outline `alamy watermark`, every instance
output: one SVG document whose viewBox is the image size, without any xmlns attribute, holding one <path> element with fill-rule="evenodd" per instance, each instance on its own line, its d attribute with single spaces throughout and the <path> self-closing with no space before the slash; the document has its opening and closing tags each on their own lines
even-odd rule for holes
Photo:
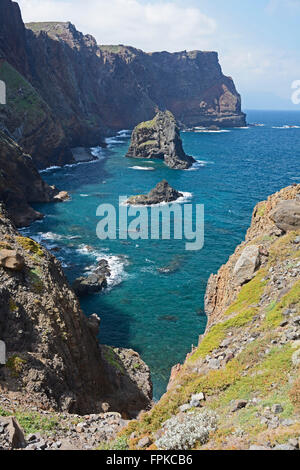
<svg viewBox="0 0 300 470">
<path fill-rule="evenodd" d="M 292 94 L 291 101 L 292 99 L 293 104 L 298 105 L 300 104 L 300 80 L 294 80 L 291 87 L 294 91 Z"/>
<path fill-rule="evenodd" d="M 6 105 L 6 85 L 4 81 L 0 80 L 0 104 L 2 105 Z"/>
<path fill-rule="evenodd" d="M 188 203 L 181 204 L 175 203 L 149 207 L 145 206 L 133 206 L 126 204 L 127 196 L 120 196 L 118 211 L 113 204 L 101 204 L 97 209 L 96 215 L 102 218 L 97 225 L 96 233 L 99 239 L 104 240 L 126 240 L 130 239 L 135 241 L 140 240 L 185 240 L 185 249 L 189 251 L 194 251 L 201 250 L 204 245 L 204 205 L 200 204 L 195 205 Z"/>
</svg>

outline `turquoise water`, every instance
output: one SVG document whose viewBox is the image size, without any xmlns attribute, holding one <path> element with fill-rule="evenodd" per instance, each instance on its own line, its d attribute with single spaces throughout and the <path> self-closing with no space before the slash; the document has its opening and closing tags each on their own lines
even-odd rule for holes
<svg viewBox="0 0 300 470">
<path fill-rule="evenodd" d="M 203 310 L 203 301 L 207 279 L 212 272 L 216 272 L 244 237 L 250 222 L 253 208 L 256 203 L 284 186 L 300 181 L 300 129 L 280 129 L 284 125 L 300 125 L 300 112 L 260 112 L 250 111 L 248 115 L 248 122 L 263 123 L 265 127 L 251 127 L 247 129 L 234 129 L 218 133 L 182 133 L 185 151 L 200 161 L 191 171 L 175 171 L 167 168 L 160 162 L 149 163 L 124 158 L 129 142 L 128 133 L 121 133 L 117 138 L 109 140 L 109 148 L 100 151 L 100 158 L 98 162 L 43 171 L 43 177 L 50 183 L 70 192 L 72 201 L 62 204 L 50 204 L 37 206 L 46 216 L 43 221 L 37 222 L 24 232 L 42 242 L 49 248 L 54 248 L 56 256 L 62 261 L 68 278 L 72 281 L 105 256 L 111 264 L 113 274 L 108 291 L 82 299 L 81 304 L 85 314 L 99 313 L 101 320 L 100 342 L 107 344 L 132 348 L 138 351 L 151 368 L 156 399 L 164 393 L 172 365 L 182 361 L 205 328 L 206 320 Z M 97 206 L 102 203 L 111 203 L 117 206 L 119 195 L 130 195 L 148 192 L 164 177 L 176 189 L 193 194 L 192 202 L 205 204 L 205 247 L 199 252 L 185 251 L 184 241 L 130 240 L 125 242 L 118 240 L 100 241 L 96 235 L 96 225 L 99 220 L 96 216 Z M 151 166 L 155 171 L 145 171 L 131 168 L 137 166 Z M 171 272 L 164 274 L 157 270 L 163 267 L 169 267 Z"/>
</svg>

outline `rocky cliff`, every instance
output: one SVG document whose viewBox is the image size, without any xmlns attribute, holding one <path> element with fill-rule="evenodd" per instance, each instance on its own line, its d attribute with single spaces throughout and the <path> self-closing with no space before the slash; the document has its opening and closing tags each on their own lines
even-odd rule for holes
<svg viewBox="0 0 300 470">
<path fill-rule="evenodd" d="M 121 435 L 132 449 L 143 447 L 151 449 L 208 449 L 295 450 L 300 448 L 300 383 L 299 379 L 300 365 L 300 185 L 295 185 L 284 189 L 258 204 L 254 210 L 252 222 L 245 240 L 216 275 L 212 275 L 208 283 L 206 297 L 207 329 L 198 344 L 187 357 L 185 363 L 174 367 L 167 392 L 149 413 L 143 414 L 138 421 L 133 421 Z"/>
<path fill-rule="evenodd" d="M 78 300 L 68 284 L 57 259 L 31 239 L 23 237 L 18 233 L 7 217 L 5 210 L 1 206 L 0 224 L 0 339 L 6 342 L 7 354 L 7 362 L 0 378 L 0 395 L 12 400 L 20 406 L 33 406 L 40 410 L 55 410 L 82 414 L 106 411 L 117 411 L 128 417 L 135 416 L 142 409 L 148 408 L 152 397 L 152 389 L 149 370 L 136 353 L 132 351 L 100 346 L 97 338 L 100 320 L 98 316 L 94 315 L 87 319 L 81 311 Z"/>
<path fill-rule="evenodd" d="M 173 114 L 169 111 L 159 111 L 152 120 L 140 123 L 135 128 L 132 133 L 130 146 L 126 156 L 130 158 L 136 158 L 149 159 L 156 158 L 164 160 L 166 165 L 173 169 L 186 169 L 192 166 L 195 161 L 192 157 L 185 154 L 182 144 L 179 127 Z"/>
<path fill-rule="evenodd" d="M 93 36 L 80 34 L 71 23 L 34 23 L 24 26 L 18 4 L 9 0 L 0 0 L 0 79 L 6 82 L 8 90 L 8 103 L 6 107 L 0 106 L 0 121 L 32 157 L 39 168 L 55 164 L 62 164 L 73 161 L 70 147 L 99 145 L 102 136 L 126 128 L 133 128 L 137 123 L 152 118 L 157 108 L 170 110 L 183 125 L 201 125 L 240 126 L 245 124 L 245 116 L 241 111 L 241 100 L 231 79 L 223 75 L 216 53 L 196 51 L 171 54 L 166 52 L 148 54 L 134 48 L 122 46 L 98 46 Z"/>
<path fill-rule="evenodd" d="M 17 226 L 22 227 L 27 225 L 36 220 L 41 218 L 42 214 L 34 210 L 30 204 L 34 203 L 49 202 L 59 202 L 63 193 L 58 191 L 55 187 L 51 187 L 43 181 L 40 175 L 33 164 L 31 156 L 24 153 L 21 147 L 13 140 L 8 136 L 4 132 L 0 131 L 0 200 L 4 202 L 11 218 Z"/>
</svg>

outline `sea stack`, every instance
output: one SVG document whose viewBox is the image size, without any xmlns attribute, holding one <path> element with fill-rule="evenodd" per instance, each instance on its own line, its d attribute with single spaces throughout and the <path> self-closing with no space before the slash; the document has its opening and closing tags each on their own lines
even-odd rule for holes
<svg viewBox="0 0 300 470">
<path fill-rule="evenodd" d="M 163 203 L 169 203 L 173 202 L 184 195 L 173 188 L 172 188 L 166 180 L 163 180 L 157 184 L 155 188 L 150 191 L 147 195 L 139 195 L 130 197 L 127 201 L 127 204 L 132 205 L 153 205 Z"/>
<path fill-rule="evenodd" d="M 173 114 L 169 111 L 159 111 L 151 121 L 142 122 L 136 126 L 132 134 L 130 147 L 126 156 L 132 158 L 155 159 L 153 158 L 163 159 L 166 165 L 173 169 L 189 169 L 195 161 L 192 157 L 185 154 L 182 144 L 179 127 Z"/>
</svg>

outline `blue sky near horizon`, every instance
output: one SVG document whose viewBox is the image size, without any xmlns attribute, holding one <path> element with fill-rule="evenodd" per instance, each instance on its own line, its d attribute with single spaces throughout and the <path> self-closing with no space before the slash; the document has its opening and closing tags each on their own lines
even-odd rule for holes
<svg viewBox="0 0 300 470">
<path fill-rule="evenodd" d="M 194 0 L 84 0 L 18 0 L 25 21 L 72 21 L 81 32 L 93 34 L 100 44 L 128 44 L 147 51 L 164 50 L 175 51 L 187 49 L 214 50 L 218 51 L 224 73 L 233 77 L 237 87 L 242 96 L 244 109 L 290 109 L 300 111 L 300 105 L 293 104 L 291 100 L 292 91 L 291 86 L 293 81 L 300 79 L 300 0 Z"/>
</svg>

